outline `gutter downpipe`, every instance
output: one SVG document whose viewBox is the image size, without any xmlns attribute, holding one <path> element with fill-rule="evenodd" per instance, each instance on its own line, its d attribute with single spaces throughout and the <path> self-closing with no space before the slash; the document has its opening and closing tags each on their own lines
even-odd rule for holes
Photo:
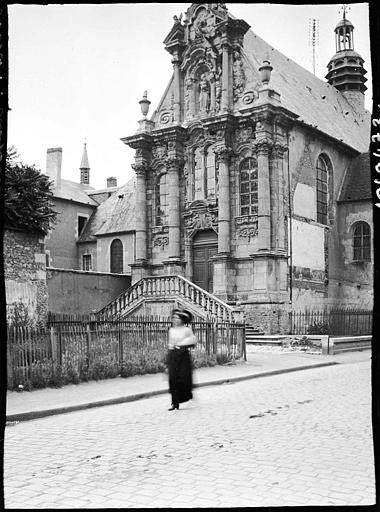
<svg viewBox="0 0 380 512">
<path fill-rule="evenodd" d="M 289 132 L 287 132 L 287 144 L 288 148 L 287 159 L 288 186 L 288 204 L 289 226 L 289 234 L 288 247 L 289 255 L 288 253 L 289 267 L 289 279 L 290 297 L 290 301 L 292 305 L 292 215 L 291 192 L 290 169 L 290 157 L 289 136 Z"/>
</svg>

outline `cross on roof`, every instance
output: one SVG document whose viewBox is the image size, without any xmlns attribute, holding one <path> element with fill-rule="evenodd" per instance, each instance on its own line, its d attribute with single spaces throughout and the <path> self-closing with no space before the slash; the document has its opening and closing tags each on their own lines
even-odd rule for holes
<svg viewBox="0 0 380 512">
<path fill-rule="evenodd" d="M 343 12 L 343 19 L 346 19 L 346 13 L 351 9 L 349 5 L 347 4 L 342 4 L 342 6 L 339 11 L 339 13 Z"/>
</svg>

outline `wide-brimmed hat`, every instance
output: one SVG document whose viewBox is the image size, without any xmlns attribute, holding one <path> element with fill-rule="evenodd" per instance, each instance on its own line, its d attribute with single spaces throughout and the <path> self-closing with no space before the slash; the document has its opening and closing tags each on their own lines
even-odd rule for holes
<svg viewBox="0 0 380 512">
<path fill-rule="evenodd" d="M 188 310 L 182 309 L 174 309 L 172 312 L 172 316 L 175 315 L 179 316 L 184 323 L 191 323 L 193 318 L 193 316 Z"/>
</svg>

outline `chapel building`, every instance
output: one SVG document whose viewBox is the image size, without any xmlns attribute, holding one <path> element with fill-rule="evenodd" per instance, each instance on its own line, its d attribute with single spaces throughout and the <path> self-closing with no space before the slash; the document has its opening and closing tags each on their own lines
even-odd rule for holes
<svg viewBox="0 0 380 512">
<path fill-rule="evenodd" d="M 369 157 L 370 115 L 364 105 L 366 74 L 362 58 L 354 49 L 354 27 L 345 14 L 335 29 L 335 53 L 327 66 L 326 81 L 320 79 L 275 49 L 253 32 L 245 21 L 233 17 L 223 3 L 193 3 L 183 18 L 175 16 L 173 26 L 163 43 L 172 58 L 173 74 L 159 104 L 149 119 L 149 101 L 145 92 L 140 104 L 143 114 L 137 133 L 120 139 L 135 151 L 134 177 L 95 208 L 77 241 L 79 264 L 91 255 L 94 270 L 112 271 L 112 254 L 119 254 L 118 271 L 131 274 L 132 283 L 147 297 L 157 295 L 157 314 L 164 301 L 159 292 L 173 276 L 182 276 L 176 285 L 175 294 L 186 290 L 188 305 L 206 308 L 214 300 L 243 311 L 246 322 L 267 333 L 288 332 L 289 309 L 322 308 L 326 306 L 344 306 L 371 309 L 373 299 L 373 231 Z M 132 311 L 137 289 L 118 301 Z M 174 289 L 167 288 L 166 300 Z"/>
</svg>

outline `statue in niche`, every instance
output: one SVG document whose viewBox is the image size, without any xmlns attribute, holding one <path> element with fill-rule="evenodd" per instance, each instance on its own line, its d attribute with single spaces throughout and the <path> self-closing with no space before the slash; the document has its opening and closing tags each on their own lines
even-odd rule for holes
<svg viewBox="0 0 380 512">
<path fill-rule="evenodd" d="M 208 113 L 207 112 L 209 107 L 210 95 L 210 88 L 209 83 L 204 72 L 201 76 L 200 78 L 199 89 L 199 106 L 200 112 Z"/>
<path fill-rule="evenodd" d="M 217 75 L 217 77 L 215 81 L 215 111 L 219 111 L 220 107 L 221 93 L 221 84 L 219 75 Z"/>
<path fill-rule="evenodd" d="M 238 95 L 242 93 L 244 89 L 245 85 L 245 75 L 243 63 L 241 57 L 240 52 L 236 51 L 234 53 L 233 76 L 234 101 L 237 101 Z"/>
</svg>

